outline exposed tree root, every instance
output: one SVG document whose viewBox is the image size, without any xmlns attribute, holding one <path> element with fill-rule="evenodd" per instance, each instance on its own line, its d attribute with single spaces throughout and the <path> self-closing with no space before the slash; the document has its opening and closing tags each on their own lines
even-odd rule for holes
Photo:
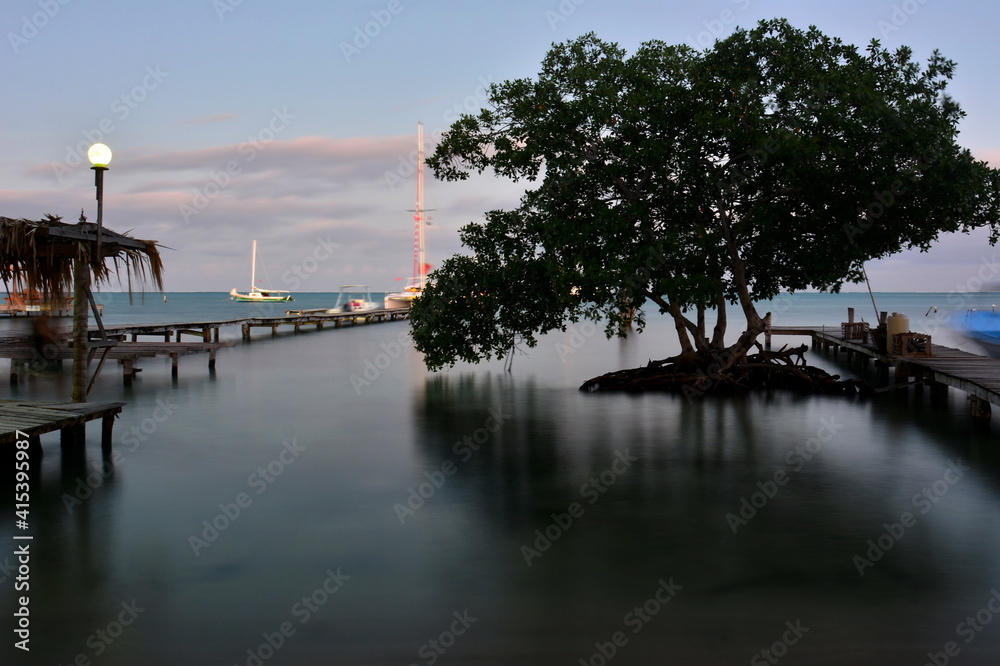
<svg viewBox="0 0 1000 666">
<path fill-rule="evenodd" d="M 774 352 L 763 350 L 758 343 L 758 353 L 746 356 L 741 362 L 729 363 L 722 357 L 698 356 L 680 356 L 649 362 L 646 366 L 613 372 L 587 380 L 579 390 L 640 392 L 659 391 L 680 392 L 687 396 L 697 396 L 715 392 L 739 392 L 764 389 L 785 389 L 803 393 L 870 395 L 875 390 L 863 379 L 842 379 L 819 368 L 807 365 L 805 361 L 806 345 Z"/>
</svg>

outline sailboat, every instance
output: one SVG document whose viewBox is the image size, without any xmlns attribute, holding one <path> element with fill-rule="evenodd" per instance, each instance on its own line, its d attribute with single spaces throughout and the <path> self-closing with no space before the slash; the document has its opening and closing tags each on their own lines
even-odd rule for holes
<svg viewBox="0 0 1000 666">
<path fill-rule="evenodd" d="M 423 198 L 423 177 L 424 157 L 423 124 L 418 122 L 417 192 L 416 208 L 413 210 L 415 223 L 413 277 L 407 278 L 403 291 L 385 294 L 384 307 L 390 309 L 409 308 L 413 301 L 420 296 L 425 286 L 429 265 L 425 263 L 425 212 Z"/>
<path fill-rule="evenodd" d="M 256 267 L 257 245 L 257 240 L 252 240 L 251 286 L 249 292 L 245 294 L 239 293 L 234 287 L 229 293 L 231 300 L 249 302 L 284 302 L 293 300 L 291 292 L 282 290 L 263 290 L 257 287 L 255 273 Z"/>
</svg>

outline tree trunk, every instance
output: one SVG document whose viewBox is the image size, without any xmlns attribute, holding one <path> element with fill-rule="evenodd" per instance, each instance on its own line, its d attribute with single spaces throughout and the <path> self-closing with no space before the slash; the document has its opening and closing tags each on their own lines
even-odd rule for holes
<svg viewBox="0 0 1000 666">
<path fill-rule="evenodd" d="M 720 294 L 717 303 L 717 311 L 718 315 L 716 324 L 713 332 L 713 336 L 711 344 L 713 348 L 720 349 L 725 346 L 725 336 L 727 325 L 727 316 L 725 295 Z"/>
<path fill-rule="evenodd" d="M 673 318 L 678 337 L 681 347 L 682 354 L 687 355 L 695 354 L 695 349 L 691 342 L 687 326 L 688 322 L 683 315 L 679 306 L 670 304 L 668 308 L 668 312 Z"/>
</svg>

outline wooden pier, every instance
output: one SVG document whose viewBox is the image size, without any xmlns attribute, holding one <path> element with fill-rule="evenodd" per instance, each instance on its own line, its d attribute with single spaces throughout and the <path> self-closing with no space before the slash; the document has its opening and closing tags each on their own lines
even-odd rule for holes
<svg viewBox="0 0 1000 666">
<path fill-rule="evenodd" d="M 172 362 L 172 376 L 177 378 L 179 357 L 197 353 L 209 353 L 208 367 L 210 371 L 215 369 L 217 349 L 236 346 L 234 342 L 184 343 L 160 342 L 129 342 L 117 341 L 111 345 L 96 346 L 91 349 L 95 358 L 100 354 L 99 364 L 109 359 L 118 361 L 122 368 L 124 385 L 131 386 L 134 376 L 141 370 L 135 366 L 140 358 L 170 358 Z M 0 357 L 10 358 L 10 382 L 15 385 L 24 377 L 28 375 L 33 365 L 47 366 L 51 362 L 60 363 L 73 357 L 72 347 L 66 344 L 58 346 L 47 346 L 41 354 L 29 338 L 9 338 L 0 342 Z"/>
<path fill-rule="evenodd" d="M 63 449 L 72 446 L 82 446 L 85 440 L 85 428 L 87 422 L 100 418 L 102 422 L 102 450 L 111 451 L 114 420 L 124 406 L 124 402 L 88 403 L 67 403 L 0 400 L 0 445 L 14 443 L 18 438 L 17 431 L 28 435 L 29 450 L 36 454 L 41 452 L 40 435 L 59 430 Z"/>
<path fill-rule="evenodd" d="M 100 357 L 100 365 L 105 359 L 116 360 L 122 365 L 124 385 L 129 386 L 140 369 L 135 366 L 140 358 L 170 358 L 172 362 L 172 375 L 177 378 L 179 357 L 199 353 L 209 353 L 208 367 L 210 371 L 215 369 L 217 351 L 222 348 L 236 346 L 234 341 L 220 341 L 220 329 L 232 326 L 240 326 L 243 340 L 250 341 L 253 328 L 266 328 L 275 336 L 284 327 L 298 333 L 303 326 L 314 326 L 318 331 L 328 325 L 336 328 L 406 319 L 410 312 L 406 309 L 387 309 L 342 313 L 330 313 L 325 309 L 309 310 L 288 310 L 284 316 L 243 318 L 212 321 L 114 325 L 93 328 L 88 331 L 91 349 L 90 360 Z M 44 357 L 38 351 L 29 337 L 0 338 L 0 358 L 11 358 L 10 373 L 11 384 L 15 384 L 28 373 L 33 364 L 63 361 L 72 358 L 72 349 L 67 345 L 47 348 Z M 139 340 L 140 336 L 154 336 L 161 339 L 155 342 Z M 111 342 L 98 340 L 102 332 Z M 193 336 L 195 340 L 185 339 L 181 336 Z"/>
<path fill-rule="evenodd" d="M 171 338 L 175 336 L 177 342 L 181 342 L 183 335 L 189 335 L 198 338 L 203 342 L 219 342 L 219 329 L 223 327 L 242 324 L 247 319 L 233 319 L 204 322 L 177 322 L 142 324 L 131 324 L 116 326 L 105 325 L 104 330 L 108 336 L 123 340 L 130 338 L 132 342 L 137 342 L 139 336 L 155 336 L 161 338 L 163 342 L 171 342 Z M 99 332 L 97 328 L 91 328 L 88 332 L 93 336 Z"/>
<path fill-rule="evenodd" d="M 873 361 L 877 369 L 887 381 L 889 368 L 893 368 L 897 387 L 925 385 L 930 388 L 932 397 L 942 397 L 949 387 L 965 392 L 970 400 L 973 416 L 987 421 L 991 415 L 991 405 L 1000 405 L 1000 360 L 932 343 L 929 355 L 890 354 L 879 350 L 873 343 L 865 339 L 844 339 L 841 325 L 822 325 L 818 326 L 771 326 L 765 335 L 766 344 L 773 335 L 811 336 L 813 348 L 831 349 L 835 355 L 844 350 L 850 359 L 856 354 L 866 362 Z"/>
<path fill-rule="evenodd" d="M 129 336 L 134 343 L 141 336 L 154 336 L 162 338 L 164 342 L 170 342 L 173 336 L 180 343 L 184 334 L 200 338 L 202 342 L 219 342 L 220 328 L 240 325 L 243 340 L 250 341 L 253 328 L 269 329 L 274 336 L 281 328 L 291 327 L 297 333 L 304 326 L 314 326 L 319 331 L 329 324 L 336 328 L 346 325 L 368 324 L 406 319 L 409 313 L 408 309 L 387 309 L 342 313 L 329 313 L 326 308 L 299 310 L 287 310 L 285 316 L 243 318 L 213 321 L 136 324 L 103 327 L 108 335 L 124 339 Z M 91 329 L 91 334 L 96 333 L 98 329 Z"/>
<path fill-rule="evenodd" d="M 292 325 L 295 331 L 299 332 L 302 326 L 314 325 L 317 330 L 323 329 L 326 324 L 331 324 L 336 328 L 348 325 L 368 324 L 407 319 L 410 311 L 406 308 L 389 308 L 372 310 L 342 313 L 330 313 L 324 309 L 287 310 L 285 317 L 267 319 L 263 318 L 257 318 L 243 325 L 243 338 L 249 341 L 251 329 L 255 327 L 269 327 L 275 334 L 281 325 Z"/>
</svg>

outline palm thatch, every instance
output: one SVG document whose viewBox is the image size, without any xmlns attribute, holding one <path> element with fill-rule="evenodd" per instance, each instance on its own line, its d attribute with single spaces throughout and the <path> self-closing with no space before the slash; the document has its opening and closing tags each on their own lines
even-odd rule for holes
<svg viewBox="0 0 1000 666">
<path fill-rule="evenodd" d="M 123 270 L 130 293 L 134 279 L 140 285 L 150 282 L 159 291 L 163 286 L 163 266 L 156 241 L 137 239 L 102 228 L 99 257 L 96 253 L 97 225 L 87 222 L 82 213 L 79 224 L 63 223 L 60 217 L 48 215 L 41 221 L 0 217 L 0 278 L 10 286 L 38 291 L 48 300 L 58 301 L 73 290 L 73 263 L 81 259 L 87 262 L 96 283 L 110 283 L 114 275 L 121 285 Z"/>
</svg>

